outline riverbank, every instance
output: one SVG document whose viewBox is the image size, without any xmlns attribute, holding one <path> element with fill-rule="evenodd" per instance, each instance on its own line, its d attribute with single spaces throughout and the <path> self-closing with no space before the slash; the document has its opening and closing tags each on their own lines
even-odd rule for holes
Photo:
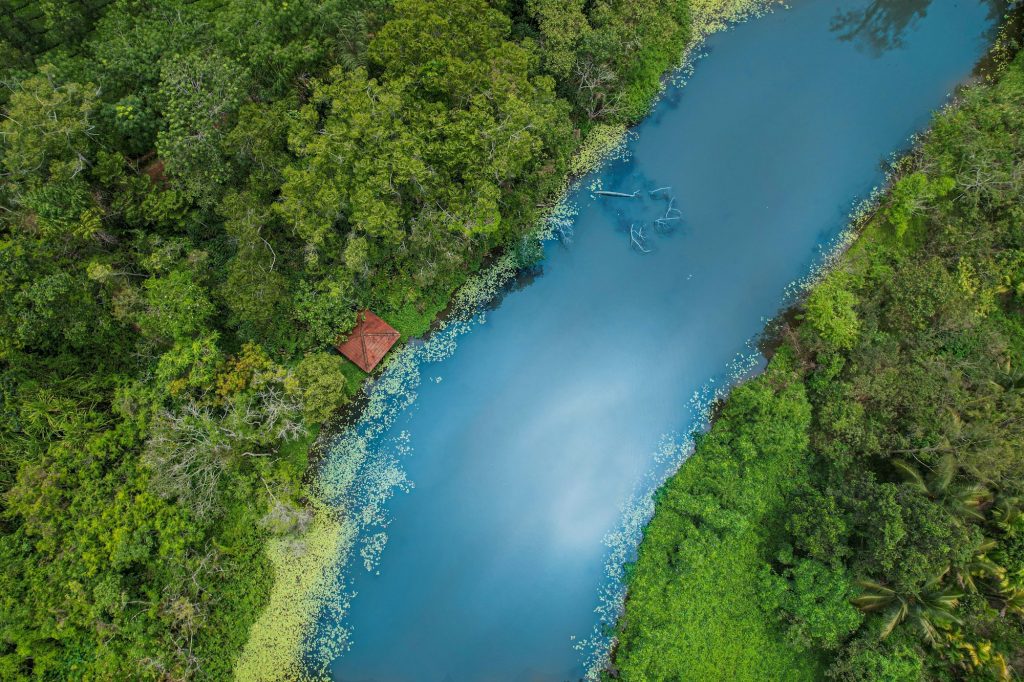
<svg viewBox="0 0 1024 682">
<path fill-rule="evenodd" d="M 332 545 L 333 557 L 318 548 L 307 552 L 295 551 L 308 538 L 273 540 L 268 551 L 279 573 L 289 579 L 275 581 L 268 605 L 251 631 L 250 640 L 235 671 L 239 679 L 291 679 L 311 672 L 302 659 L 304 646 L 308 646 L 316 615 L 326 610 L 339 618 L 345 604 L 337 604 L 339 573 L 351 548 L 357 522 L 346 517 L 343 501 L 366 454 L 365 447 L 355 445 L 348 449 L 356 454 L 317 472 L 309 494 L 317 519 L 313 526 L 332 531 L 317 536 L 316 548 L 324 547 L 331 532 L 338 540 Z M 440 325 L 441 329 L 459 326 L 498 293 L 522 265 L 522 255 L 510 250 L 482 273 L 471 278 L 453 296 Z M 770 3 L 745 0 L 726 2 L 712 0 L 695 3 L 691 9 L 691 46 L 706 36 L 767 7 Z M 568 187 L 571 178 L 580 177 L 600 165 L 623 141 L 627 129 L 620 125 L 594 125 L 571 161 L 563 187 Z M 383 404 L 399 391 L 418 382 L 418 376 L 411 377 L 405 350 L 399 350 L 388 362 L 374 389 L 379 398 L 370 397 L 361 407 L 363 414 L 383 414 Z M 344 633 L 335 633 L 308 657 L 325 663 L 343 647 Z M 560 215 L 563 208 L 559 203 L 530 239 L 539 240 L 572 216 Z M 678 58 L 679 50 L 661 53 L 659 75 Z M 411 336 L 410 330 L 400 326 L 400 330 Z M 658 89 L 646 86 L 653 95 Z M 314 675 L 326 673 L 313 669 Z"/>
<path fill-rule="evenodd" d="M 1024 315 L 1020 242 L 1021 144 L 1024 134 L 1024 57 L 1008 63 L 1020 41 L 1005 32 L 992 54 L 998 65 L 987 84 L 969 87 L 934 122 L 851 247 L 811 291 L 793 325 L 783 323 L 782 344 L 765 374 L 734 390 L 710 432 L 699 440 L 695 453 L 659 494 L 656 510 L 628 576 L 628 599 L 619 623 L 615 658 L 609 677 L 627 679 L 820 679 L 823 673 L 840 680 L 929 679 L 954 674 L 1006 679 L 1023 655 L 1019 576 L 1024 565 L 1015 506 L 1024 486 L 1024 469 L 1019 454 L 1021 395 L 1017 369 L 1024 364 Z"/>
</svg>

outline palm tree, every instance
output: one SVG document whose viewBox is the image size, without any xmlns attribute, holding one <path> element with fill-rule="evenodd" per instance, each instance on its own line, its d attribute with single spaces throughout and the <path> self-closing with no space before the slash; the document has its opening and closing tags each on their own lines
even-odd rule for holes
<svg viewBox="0 0 1024 682">
<path fill-rule="evenodd" d="M 1021 586 L 1021 576 L 1015 576 L 1016 579 L 1004 578 L 999 584 L 997 593 L 989 596 L 999 608 L 1000 614 L 1005 616 L 1006 612 L 1012 612 L 1018 615 L 1024 615 L 1024 587 Z"/>
<path fill-rule="evenodd" d="M 988 553 L 998 547 L 997 541 L 989 538 L 983 538 L 976 548 L 973 557 L 958 573 L 958 582 L 971 592 L 983 594 L 1003 616 L 1010 611 L 1024 616 L 1024 571 L 1010 573 L 1003 567 L 988 557 Z M 1012 537 L 1024 526 L 1024 514 L 1021 510 L 1021 499 L 1013 497 L 1002 497 L 997 499 L 991 510 L 991 523 L 1005 534 Z"/>
<path fill-rule="evenodd" d="M 990 496 L 988 489 L 980 483 L 961 485 L 953 485 L 952 481 L 958 467 L 954 453 L 948 453 L 942 457 L 936 465 L 927 475 L 923 475 L 917 467 L 903 460 L 897 459 L 892 460 L 893 465 L 904 480 L 915 490 L 941 504 L 954 516 L 963 520 L 984 521 L 984 515 L 981 509 Z"/>
<path fill-rule="evenodd" d="M 992 518 L 997 528 L 1003 533 L 1011 537 L 1024 530 L 1024 513 L 1021 499 L 1016 497 L 998 496 L 992 507 Z"/>
<path fill-rule="evenodd" d="M 1010 682 L 1013 678 L 1011 670 L 1004 655 L 996 649 L 991 641 L 983 640 L 969 641 L 962 632 L 958 630 L 948 633 L 947 638 L 953 653 L 953 659 L 969 673 L 988 672 L 991 677 L 985 676 L 989 679 L 993 678 L 1001 682 Z"/>
<path fill-rule="evenodd" d="M 1006 579 L 1006 570 L 987 556 L 987 553 L 997 547 L 997 541 L 984 537 L 977 546 L 971 559 L 962 568 L 957 571 L 958 584 L 975 593 L 980 591 L 974 579 L 978 578 L 1001 583 Z"/>
<path fill-rule="evenodd" d="M 883 622 L 880 638 L 886 639 L 898 625 L 908 620 L 916 624 L 923 638 L 934 646 L 940 643 L 940 630 L 962 622 L 953 612 L 962 596 L 961 592 L 948 588 L 943 588 L 941 583 L 949 569 L 929 580 L 919 591 L 902 592 L 871 580 L 856 581 L 865 591 L 850 602 L 865 613 L 882 612 Z"/>
</svg>

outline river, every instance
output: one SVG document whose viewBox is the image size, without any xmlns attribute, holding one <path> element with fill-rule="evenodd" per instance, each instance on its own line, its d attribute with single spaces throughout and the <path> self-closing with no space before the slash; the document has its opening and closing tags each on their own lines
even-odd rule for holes
<svg viewBox="0 0 1024 682">
<path fill-rule="evenodd" d="M 352 509 L 374 498 L 341 590 L 354 595 L 342 623 L 350 633 L 350 649 L 330 665 L 333 678 L 347 682 L 578 680 L 604 648 L 599 626 L 615 616 L 622 559 L 632 550 L 649 508 L 650 493 L 687 453 L 688 433 L 705 425 L 708 396 L 760 362 L 750 343 L 840 236 L 852 208 L 883 180 L 884 160 L 920 131 L 982 56 L 1002 7 L 974 0 L 794 0 L 790 6 L 711 37 L 684 88 L 674 83 L 627 143 L 627 153 L 581 183 L 567 199 L 576 210 L 571 241 L 549 241 L 539 270 L 446 341 L 455 352 L 413 352 L 417 385 L 391 403 L 391 416 L 373 429 L 374 413 L 354 427 L 370 434 L 369 451 Z M 634 199 L 594 196 L 593 188 L 640 194 Z M 325 632 L 337 617 L 332 610 L 321 618 Z M 631 225 L 645 251 L 631 245 Z M 346 457 L 340 444 L 327 457 Z"/>
</svg>

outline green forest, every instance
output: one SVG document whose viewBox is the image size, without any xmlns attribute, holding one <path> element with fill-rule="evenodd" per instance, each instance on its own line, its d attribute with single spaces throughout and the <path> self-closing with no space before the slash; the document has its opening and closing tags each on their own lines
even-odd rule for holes
<svg viewBox="0 0 1024 682">
<path fill-rule="evenodd" d="M 996 83 L 968 88 L 953 110 L 940 114 L 916 151 L 896 165 L 894 182 L 839 265 L 814 287 L 804 303 L 773 330 L 778 347 L 766 373 L 731 393 L 712 429 L 700 437 L 694 455 L 658 495 L 657 509 L 628 578 L 629 593 L 610 677 L 632 680 L 1006 680 L 1024 671 L 1024 196 L 1024 59 L 1024 55 L 999 70 Z"/>
<path fill-rule="evenodd" d="M 570 156 L 594 126 L 629 123 L 646 112 L 664 71 L 678 61 L 690 33 L 687 4 L 674 0 L 287 0 L 85 0 L 78 2 L 0 0 L 0 567 L 0 679 L 225 679 L 268 595 L 273 577 L 262 547 L 267 537 L 301 533 L 311 517 L 302 500 L 308 448 L 321 424 L 358 391 L 364 374 L 330 348 L 354 324 L 357 311 L 369 306 L 407 337 L 423 333 L 459 284 L 496 250 L 520 250 L 526 263 L 538 253 L 524 237 L 564 185 Z"/>
<path fill-rule="evenodd" d="M 312 520 L 305 498 L 310 446 L 323 424 L 355 397 L 367 375 L 330 348 L 369 307 L 409 338 L 425 333 L 459 286 L 496 252 L 515 253 L 525 266 L 540 258 L 530 230 L 559 198 L 579 150 L 594 131 L 639 121 L 691 40 L 742 0 L 0 0 L 0 680 L 228 680 L 275 579 L 263 547 L 269 539 L 302 535 Z M 666 485 L 634 566 L 609 677 L 627 679 L 1003 679 L 1024 668 L 1024 180 L 1024 60 L 999 70 L 998 83 L 970 88 L 907 161 L 856 245 L 784 326 L 768 372 L 735 391 L 689 463 Z"/>
</svg>

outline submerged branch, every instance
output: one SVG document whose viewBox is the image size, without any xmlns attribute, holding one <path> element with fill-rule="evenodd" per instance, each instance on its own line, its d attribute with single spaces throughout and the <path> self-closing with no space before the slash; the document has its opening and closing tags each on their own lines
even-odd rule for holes
<svg viewBox="0 0 1024 682">
<path fill-rule="evenodd" d="M 630 225 L 631 246 L 634 246 L 643 253 L 650 253 L 650 249 L 646 247 L 646 237 L 644 234 L 644 229 L 642 225 L 639 229 L 635 228 L 635 223 Z"/>
<path fill-rule="evenodd" d="M 631 194 L 622 192 L 600 190 L 595 192 L 599 196 L 604 196 L 626 198 L 636 198 L 639 194 L 639 190 L 635 191 Z"/>
</svg>

